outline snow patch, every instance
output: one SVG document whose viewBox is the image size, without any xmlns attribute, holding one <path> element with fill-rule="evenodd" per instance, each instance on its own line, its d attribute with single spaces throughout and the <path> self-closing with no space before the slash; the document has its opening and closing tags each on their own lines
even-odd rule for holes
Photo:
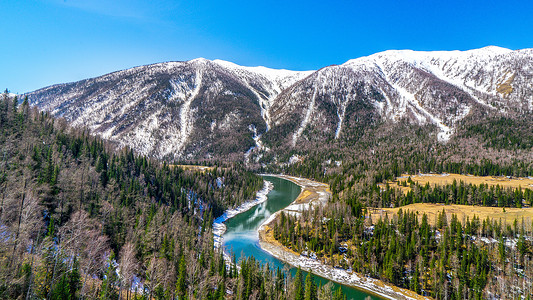
<svg viewBox="0 0 533 300">
<path fill-rule="evenodd" d="M 240 213 L 244 212 L 259 204 L 264 202 L 268 199 L 267 196 L 274 187 L 272 182 L 264 180 L 263 188 L 256 193 L 256 199 L 248 201 L 242 204 L 236 208 L 227 210 L 220 216 L 213 221 L 213 225 L 214 245 L 215 249 L 219 249 L 222 245 L 223 239 L 223 234 L 225 233 L 226 229 L 224 222 Z"/>
<path fill-rule="evenodd" d="M 341 130 L 346 111 L 347 101 L 345 101 L 341 103 L 340 108 L 338 106 L 337 110 L 338 122 L 337 127 L 335 133 L 335 139 L 337 139 L 339 137 Z"/>
<path fill-rule="evenodd" d="M 180 119 L 180 133 L 179 138 L 177 142 L 177 151 L 180 155 L 184 147 L 193 128 L 193 123 L 191 111 L 190 106 L 192 102 L 198 95 L 201 87 L 202 81 L 202 70 L 198 69 L 195 76 L 195 85 L 194 89 L 189 96 L 185 98 L 181 108 L 179 117 Z"/>
<path fill-rule="evenodd" d="M 257 128 L 252 124 L 247 128 L 253 133 L 252 137 L 255 143 L 255 146 L 252 146 L 249 150 L 245 152 L 244 156 L 245 160 L 245 164 L 248 165 L 250 161 L 250 157 L 255 148 L 258 152 L 264 150 L 268 151 L 269 149 L 263 145 L 262 141 L 261 140 L 261 134 L 257 135 Z M 257 161 L 261 158 L 259 157 L 255 160 Z"/>
<path fill-rule="evenodd" d="M 314 109 L 317 94 L 318 90 L 318 85 L 315 85 L 315 86 L 311 102 L 308 107 L 305 115 L 303 120 L 302 121 L 300 126 L 297 131 L 293 134 L 293 142 L 292 140 L 293 147 L 295 146 L 298 139 L 301 135 L 305 129 L 308 123 Z M 320 80 L 320 74 L 318 74 L 317 81 L 318 83 Z"/>
<path fill-rule="evenodd" d="M 302 160 L 302 159 L 299 155 L 295 154 L 293 155 L 289 158 L 289 160 L 288 164 L 291 165 L 296 163 Z"/>
<path fill-rule="evenodd" d="M 230 62 L 216 59 L 212 62 L 234 73 L 239 80 L 256 96 L 261 111 L 261 115 L 266 124 L 266 131 L 270 130 L 271 124 L 270 109 L 276 97 L 285 89 L 299 80 L 312 74 L 315 71 L 293 71 L 281 69 L 274 69 L 263 67 L 264 66 L 252 67 L 240 66 Z M 259 82 L 260 87 L 265 90 L 260 90 L 256 87 Z"/>
<path fill-rule="evenodd" d="M 381 61 L 377 60 L 376 63 L 381 70 L 383 75 L 388 83 L 399 93 L 400 97 L 404 99 L 404 103 L 411 105 L 411 110 L 420 123 L 423 123 L 423 119 L 429 120 L 440 128 L 441 132 L 438 133 L 437 137 L 439 142 L 447 142 L 450 138 L 453 133 L 453 129 L 445 125 L 440 119 L 433 115 L 423 107 L 420 104 L 416 99 L 415 95 L 414 95 L 404 88 L 397 84 L 393 82 L 390 78 L 388 74 L 386 69 Z"/>
</svg>

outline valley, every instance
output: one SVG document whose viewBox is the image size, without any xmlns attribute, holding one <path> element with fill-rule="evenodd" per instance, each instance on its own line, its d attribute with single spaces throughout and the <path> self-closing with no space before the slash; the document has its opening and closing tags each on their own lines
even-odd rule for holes
<svg viewBox="0 0 533 300">
<path fill-rule="evenodd" d="M 192 1 L 162 0 L 158 1 L 4 0 L 1 5 L 0 90 L 0 300 L 394 300 L 533 300 L 533 17 L 533 1 L 500 2 L 472 1 Z"/>
<path fill-rule="evenodd" d="M 373 295 L 396 299 L 439 299 L 522 298 L 532 294 L 533 270 L 532 210 L 533 200 L 533 85 L 533 54 L 530 49 L 512 50 L 492 46 L 466 51 L 432 51 L 390 50 L 308 72 L 241 66 L 226 61 L 202 59 L 146 65 L 72 83 L 58 84 L 21 95 L 5 92 L 0 99 L 1 140 L 3 152 L 0 182 L 2 230 L 0 296 L 14 299 L 24 294 L 42 298 L 72 290 L 75 297 L 115 299 L 136 295 L 148 298 L 227 299 L 359 299 Z M 74 243 L 71 237 L 82 234 L 96 245 Z"/>
<path fill-rule="evenodd" d="M 365 296 L 356 290 L 359 290 L 387 299 L 427 299 L 408 290 L 395 287 L 378 280 L 363 276 L 352 271 L 330 266 L 323 263 L 315 257 L 310 257 L 306 251 L 299 253 L 282 245 L 274 236 L 272 227 L 273 223 L 278 221 L 282 212 L 289 215 L 297 215 L 314 207 L 322 206 L 326 205 L 328 200 L 331 196 L 327 184 L 312 181 L 306 179 L 288 176 L 278 175 L 276 177 L 291 181 L 301 187 L 301 192 L 290 205 L 274 213 L 257 228 L 259 236 L 259 244 L 263 250 L 281 261 L 290 265 L 294 268 L 300 268 L 305 271 L 309 272 L 340 284 L 352 287 L 355 291 L 345 287 L 344 292 L 348 299 L 359 299 Z"/>
</svg>

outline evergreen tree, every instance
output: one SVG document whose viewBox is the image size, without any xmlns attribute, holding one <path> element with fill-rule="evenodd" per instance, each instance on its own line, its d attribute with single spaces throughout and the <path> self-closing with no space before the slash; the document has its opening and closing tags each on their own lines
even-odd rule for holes
<svg viewBox="0 0 533 300">
<path fill-rule="evenodd" d="M 304 300 L 304 291 L 303 280 L 303 276 L 302 272 L 300 268 L 298 268 L 294 279 L 294 286 L 295 296 L 295 300 Z"/>
<path fill-rule="evenodd" d="M 178 275 L 176 283 L 176 293 L 179 298 L 180 299 L 184 299 L 184 298 L 186 291 L 186 265 L 184 255 L 182 254 L 179 262 L 178 271 Z"/>
<path fill-rule="evenodd" d="M 312 273 L 308 273 L 306 277 L 305 284 L 305 294 L 304 299 L 307 300 L 317 300 L 318 298 L 317 287 L 314 281 L 314 279 Z"/>
<path fill-rule="evenodd" d="M 114 299 L 118 299 L 118 294 L 116 288 L 116 284 L 118 281 L 118 277 L 116 272 L 115 263 L 114 258 L 115 260 L 115 256 L 112 252 L 107 261 L 108 267 L 101 284 L 100 291 L 100 300 Z"/>
</svg>

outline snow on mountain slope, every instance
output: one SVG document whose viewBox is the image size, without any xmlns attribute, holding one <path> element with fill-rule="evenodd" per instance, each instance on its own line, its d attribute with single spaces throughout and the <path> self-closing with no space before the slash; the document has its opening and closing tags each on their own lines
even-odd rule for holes
<svg viewBox="0 0 533 300">
<path fill-rule="evenodd" d="M 497 47 L 492 46 L 479 49 L 466 51 L 437 51 L 429 52 L 406 50 L 391 50 L 351 60 L 341 65 L 327 67 L 320 70 L 321 76 L 310 76 L 302 80 L 282 94 L 272 109 L 274 124 L 292 132 L 291 144 L 296 145 L 305 129 L 326 138 L 340 138 L 345 130 L 350 131 L 350 126 L 363 126 L 375 123 L 376 115 L 385 120 L 395 121 L 401 118 L 406 118 L 417 124 L 435 124 L 439 130 L 437 138 L 444 143 L 451 137 L 457 124 L 471 112 L 486 110 L 502 113 L 530 113 L 533 109 L 533 57 L 531 49 L 514 51 Z M 309 123 L 309 111 L 300 101 L 306 103 L 318 101 Z M 354 105 L 359 107 L 358 113 L 354 114 L 349 108 Z M 363 109 L 361 104 L 372 105 L 374 110 Z M 311 136 L 304 136 L 304 140 L 312 140 Z M 290 119 L 301 120 L 296 123 Z"/>
<path fill-rule="evenodd" d="M 246 157 L 247 162 L 257 151 L 267 151 L 263 144 L 297 146 L 302 142 L 314 144 L 337 139 L 355 139 L 370 126 L 404 119 L 414 124 L 435 124 L 437 139 L 442 142 L 449 140 L 458 125 L 468 115 L 494 113 L 513 115 L 531 114 L 533 110 L 533 49 L 512 50 L 491 46 L 467 51 L 433 51 L 391 50 L 351 60 L 341 65 L 332 65 L 316 71 L 302 71 L 276 70 L 263 67 L 246 67 L 220 60 L 197 59 L 185 62 L 170 62 L 138 67 L 109 74 L 96 78 L 48 87 L 28 94 L 31 103 L 67 119 L 74 125 L 83 125 L 121 146 L 129 146 L 141 153 L 169 159 L 202 158 L 224 155 Z"/>
<path fill-rule="evenodd" d="M 221 60 L 214 60 L 213 62 L 225 68 L 233 73 L 238 78 L 243 81 L 246 85 L 254 94 L 259 101 L 261 110 L 261 114 L 267 126 L 267 132 L 271 127 L 270 108 L 273 102 L 281 92 L 281 91 L 303 78 L 314 72 L 312 71 L 295 71 L 270 69 L 262 66 L 256 67 L 250 67 L 240 66 L 233 63 Z"/>
<path fill-rule="evenodd" d="M 244 152 L 256 143 L 248 127 L 251 125 L 258 130 L 258 137 L 269 128 L 269 109 L 277 94 L 283 89 L 310 73 L 269 69 L 262 67 L 242 67 L 226 62 L 218 61 L 214 62 L 201 58 L 185 62 L 170 62 L 138 67 L 109 74 L 96 78 L 48 87 L 28 94 L 31 103 L 58 116 L 64 117 L 75 126 L 87 126 L 94 132 L 122 146 L 129 146 L 141 153 L 169 159 L 199 157 L 209 157 L 220 152 L 227 154 Z"/>
</svg>

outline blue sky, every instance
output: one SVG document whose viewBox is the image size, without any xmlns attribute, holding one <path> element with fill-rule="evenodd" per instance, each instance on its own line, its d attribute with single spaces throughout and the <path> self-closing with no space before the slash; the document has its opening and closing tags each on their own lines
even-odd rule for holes
<svg viewBox="0 0 533 300">
<path fill-rule="evenodd" d="M 533 48 L 533 1 L 452 0 L 446 1 L 405 1 L 391 0 L 359 1 L 277 1 L 203 1 L 73 0 L 1 0 L 0 5 L 0 88 L 22 93 L 57 83 L 74 81 L 140 65 L 166 61 L 177 61 L 203 57 L 210 59 L 222 59 L 249 66 L 263 65 L 268 67 L 301 70 L 317 69 L 330 64 L 340 64 L 350 59 L 390 49 L 439 50 L 464 50 L 493 45 L 514 49 Z"/>
</svg>

